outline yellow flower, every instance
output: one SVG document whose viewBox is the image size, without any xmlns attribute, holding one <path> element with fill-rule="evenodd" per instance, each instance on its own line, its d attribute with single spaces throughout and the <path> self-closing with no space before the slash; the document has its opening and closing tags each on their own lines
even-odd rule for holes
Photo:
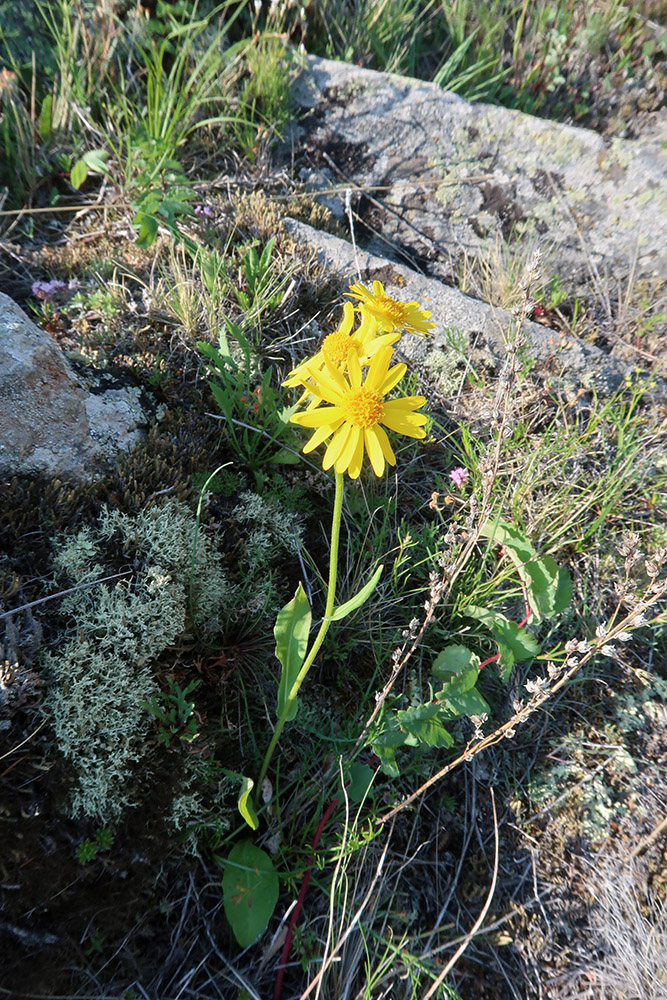
<svg viewBox="0 0 667 1000">
<path fill-rule="evenodd" d="M 364 381 L 360 361 L 355 351 L 348 355 L 348 378 L 325 357 L 325 368 L 321 371 L 311 370 L 311 392 L 330 406 L 321 405 L 290 417 L 292 422 L 315 431 L 304 447 L 304 453 L 310 452 L 332 436 L 323 458 L 324 470 L 334 467 L 337 473 L 348 472 L 352 479 L 358 478 L 362 466 L 364 451 L 368 452 L 372 467 L 377 477 L 383 474 L 386 462 L 395 466 L 396 460 L 384 427 L 414 438 L 425 438 L 423 426 L 427 421 L 426 415 L 414 412 L 426 402 L 423 396 L 414 396 L 385 400 L 385 396 L 395 387 L 405 373 L 406 365 L 401 363 L 389 368 L 393 352 L 390 346 L 384 346 L 373 355 Z"/>
<path fill-rule="evenodd" d="M 376 338 L 376 323 L 371 315 L 362 315 L 360 324 L 355 331 L 351 333 L 354 320 L 354 306 L 348 302 L 344 306 L 344 314 L 340 326 L 323 340 L 321 349 L 314 357 L 303 362 L 294 369 L 282 384 L 287 387 L 304 386 L 305 391 L 299 401 L 300 403 L 310 392 L 310 381 L 312 377 L 312 371 L 321 371 L 325 369 L 327 360 L 341 371 L 345 370 L 351 352 L 357 352 L 361 365 L 367 365 L 377 350 L 383 346 L 392 344 L 399 339 L 400 333 L 388 333 Z"/>
<path fill-rule="evenodd" d="M 387 334 L 395 330 L 401 330 L 421 335 L 430 336 L 435 323 L 428 322 L 432 312 L 425 310 L 421 310 L 417 302 L 405 303 L 385 295 L 384 288 L 381 282 L 376 280 L 373 284 L 372 293 L 362 283 L 356 283 L 350 286 L 348 294 L 360 301 L 362 314 L 366 312 L 372 316 Z"/>
</svg>

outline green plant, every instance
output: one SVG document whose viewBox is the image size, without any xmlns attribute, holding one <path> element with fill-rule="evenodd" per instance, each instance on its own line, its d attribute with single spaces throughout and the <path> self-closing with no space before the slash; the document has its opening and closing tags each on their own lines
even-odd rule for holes
<svg viewBox="0 0 667 1000">
<path fill-rule="evenodd" d="M 81 842 L 76 852 L 78 860 L 83 864 L 94 860 L 99 852 L 109 850 L 113 844 L 114 838 L 113 834 L 108 827 L 101 827 L 97 832 L 94 839 L 86 838 Z"/>
<path fill-rule="evenodd" d="M 227 331 L 220 329 L 217 348 L 201 340 L 197 345 L 199 351 L 209 360 L 211 377 L 208 384 L 225 422 L 225 434 L 235 454 L 251 469 L 260 487 L 264 479 L 263 467 L 268 463 L 294 464 L 300 460 L 293 446 L 299 443 L 288 421 L 296 407 L 280 407 L 278 394 L 272 385 L 274 374 L 270 366 L 263 375 L 259 373 L 249 342 L 238 325 L 225 320 Z"/>
<path fill-rule="evenodd" d="M 174 739 L 190 743 L 197 739 L 199 734 L 194 702 L 189 701 L 188 696 L 201 684 L 197 678 L 182 688 L 173 678 L 167 677 L 168 690 L 160 692 L 158 696 L 141 703 L 154 717 L 158 724 L 158 741 L 171 748 Z"/>
</svg>

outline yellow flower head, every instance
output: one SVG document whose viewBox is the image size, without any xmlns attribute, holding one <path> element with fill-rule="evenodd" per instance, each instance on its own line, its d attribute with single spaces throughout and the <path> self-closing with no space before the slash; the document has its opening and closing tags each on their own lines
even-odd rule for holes
<svg viewBox="0 0 667 1000">
<path fill-rule="evenodd" d="M 334 466 L 337 473 L 348 472 L 353 480 L 360 475 L 364 454 L 367 450 L 375 475 L 382 476 L 386 462 L 395 466 L 396 460 L 384 427 L 414 438 L 425 438 L 423 426 L 427 421 L 426 415 L 414 412 L 426 402 L 423 396 L 414 396 L 385 400 L 385 396 L 395 387 L 405 373 L 406 365 L 401 363 L 389 368 L 393 352 L 390 346 L 383 346 L 373 355 L 364 381 L 358 354 L 352 351 L 348 358 L 348 378 L 325 357 L 325 368 L 321 371 L 311 370 L 311 393 L 329 406 L 319 405 L 289 418 L 295 424 L 314 429 L 314 433 L 303 449 L 304 453 L 312 451 L 331 436 L 322 462 L 325 470 Z"/>
<path fill-rule="evenodd" d="M 437 325 L 428 321 L 431 315 L 431 311 L 421 310 L 417 302 L 405 303 L 385 295 L 384 288 L 381 282 L 376 280 L 373 284 L 371 293 L 362 283 L 356 283 L 350 286 L 348 294 L 360 301 L 362 314 L 367 313 L 373 317 L 387 334 L 395 330 L 411 332 L 420 335 L 431 336 L 431 330 Z"/>
<path fill-rule="evenodd" d="M 360 324 L 353 333 L 354 309 L 352 303 L 347 302 L 344 306 L 343 319 L 339 327 L 325 338 L 320 351 L 312 358 L 307 360 L 296 367 L 282 384 L 288 387 L 302 385 L 306 390 L 301 400 L 310 392 L 310 382 L 313 370 L 320 371 L 325 369 L 327 360 L 341 371 L 345 370 L 351 353 L 356 353 L 362 365 L 367 365 L 377 350 L 383 346 L 392 344 L 399 339 L 400 333 L 391 333 L 376 337 L 376 323 L 370 315 L 362 315 Z"/>
</svg>

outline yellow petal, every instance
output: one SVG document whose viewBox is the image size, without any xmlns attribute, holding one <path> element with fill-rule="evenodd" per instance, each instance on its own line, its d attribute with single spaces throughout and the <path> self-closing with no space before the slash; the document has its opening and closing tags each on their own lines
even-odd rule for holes
<svg viewBox="0 0 667 1000">
<path fill-rule="evenodd" d="M 328 446 L 323 459 L 323 469 L 326 470 L 332 467 L 339 457 L 347 442 L 352 429 L 352 424 L 344 423 L 334 436 Z"/>
<path fill-rule="evenodd" d="M 364 440 L 373 470 L 378 477 L 382 476 L 385 468 L 385 460 L 382 448 L 374 427 L 369 429 L 364 429 Z"/>
<path fill-rule="evenodd" d="M 336 428 L 326 425 L 317 429 L 303 448 L 304 455 L 311 452 L 326 440 Z"/>
<path fill-rule="evenodd" d="M 380 425 L 376 425 L 373 429 L 381 447 L 384 457 L 389 464 L 393 466 L 396 465 L 396 458 L 392 449 L 388 438 L 384 430 Z"/>
<path fill-rule="evenodd" d="M 360 428 L 350 425 L 350 433 L 342 449 L 336 462 L 336 470 L 341 472 L 348 468 L 348 466 L 357 452 L 360 442 L 362 442 L 362 432 Z"/>
<path fill-rule="evenodd" d="M 407 370 L 407 365 L 404 363 L 400 363 L 390 368 L 379 391 L 383 396 L 389 393 L 398 383 L 404 376 Z"/>
<path fill-rule="evenodd" d="M 304 427 L 312 428 L 324 426 L 327 424 L 333 424 L 344 419 L 344 412 L 340 407 L 333 406 L 315 408 L 298 414 L 293 414 L 290 418 L 290 422 L 297 424 Z"/>
<path fill-rule="evenodd" d="M 364 441 L 363 435 L 360 431 L 356 447 L 349 462 L 348 473 L 351 479 L 356 479 L 359 477 L 361 470 L 363 461 L 364 447 L 363 443 Z"/>
</svg>

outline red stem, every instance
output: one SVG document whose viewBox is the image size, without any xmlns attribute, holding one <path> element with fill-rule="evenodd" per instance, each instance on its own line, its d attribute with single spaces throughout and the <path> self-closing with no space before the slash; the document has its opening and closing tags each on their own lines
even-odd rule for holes
<svg viewBox="0 0 667 1000">
<path fill-rule="evenodd" d="M 294 928 L 298 919 L 308 886 L 314 862 L 314 855 L 325 825 L 339 801 L 334 799 L 329 804 L 320 820 L 312 842 L 312 851 L 308 861 L 307 868 L 299 892 L 296 905 L 292 913 L 289 923 L 286 937 L 282 951 L 274 988 L 274 1000 L 280 1000 L 282 982 L 293 935 Z"/>
</svg>

